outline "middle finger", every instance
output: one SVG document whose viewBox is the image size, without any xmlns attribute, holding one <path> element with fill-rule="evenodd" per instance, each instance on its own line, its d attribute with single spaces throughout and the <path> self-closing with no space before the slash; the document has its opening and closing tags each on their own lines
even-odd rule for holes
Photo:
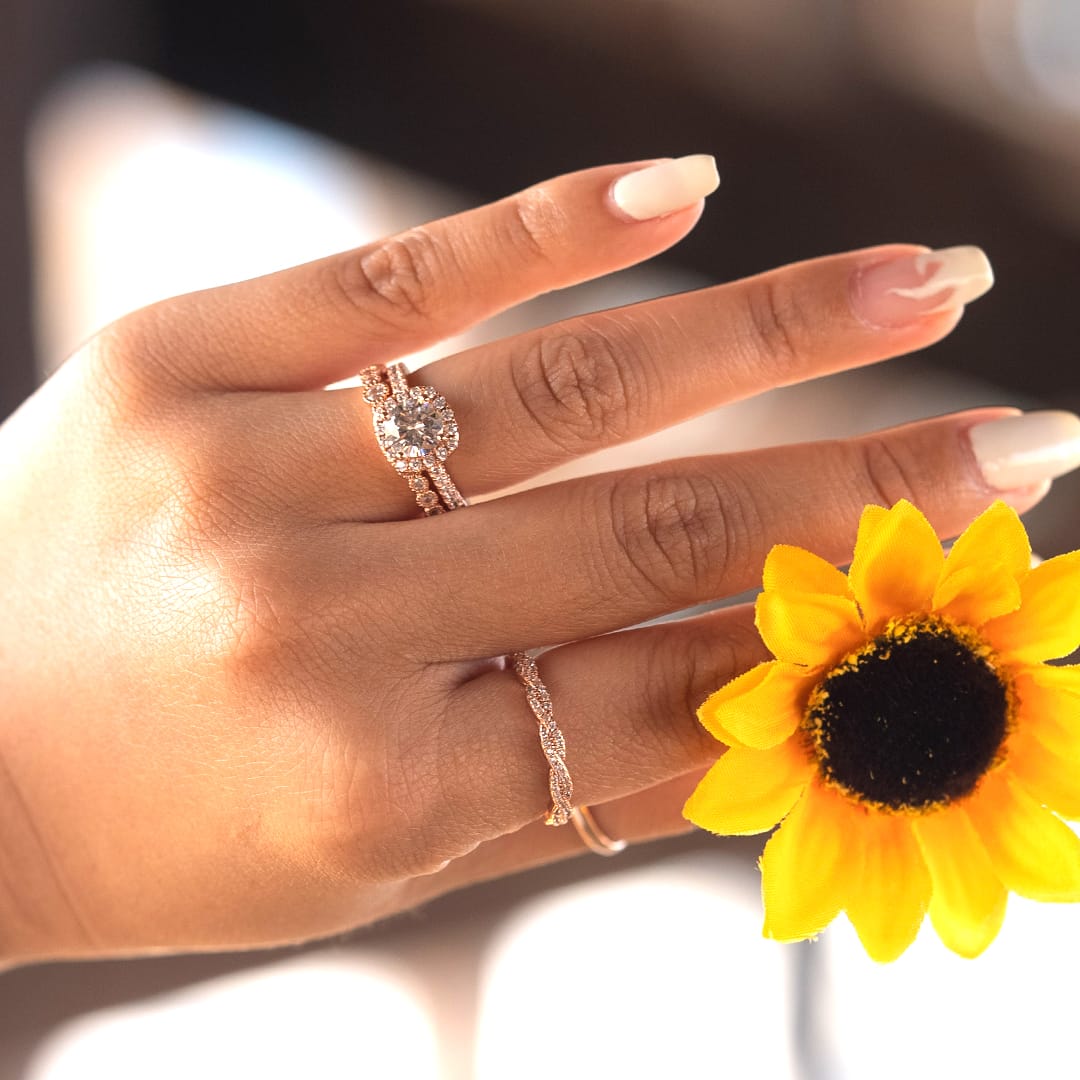
<svg viewBox="0 0 1080 1080">
<path fill-rule="evenodd" d="M 739 398 L 922 348 L 948 333 L 959 319 L 964 304 L 987 289 L 992 279 L 986 257 L 974 247 L 933 253 L 919 247 L 894 245 L 816 259 L 724 285 L 583 316 L 460 353 L 417 371 L 409 381 L 436 387 L 456 413 L 462 441 L 447 466 L 461 491 L 471 497 L 524 481 L 569 460 L 640 437 Z M 355 390 L 308 395 L 302 407 L 321 436 L 295 464 L 298 488 L 314 516 L 369 520 L 401 518 L 415 512 L 411 495 L 382 457 L 369 425 L 370 410 Z M 288 399 L 290 411 L 300 405 L 295 396 Z"/>
</svg>

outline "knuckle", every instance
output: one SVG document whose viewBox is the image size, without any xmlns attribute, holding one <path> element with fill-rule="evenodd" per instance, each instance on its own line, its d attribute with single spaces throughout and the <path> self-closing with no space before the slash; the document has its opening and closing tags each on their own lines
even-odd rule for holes
<svg viewBox="0 0 1080 1080">
<path fill-rule="evenodd" d="M 120 413 L 126 416 L 139 415 L 159 406 L 165 389 L 186 383 L 182 370 L 187 366 L 197 369 L 202 339 L 201 328 L 193 318 L 186 337 L 180 334 L 180 341 L 185 343 L 182 358 L 174 329 L 170 302 L 166 301 L 132 312 L 101 330 L 80 350 L 79 358 L 90 366 L 99 386 L 104 388 Z"/>
<path fill-rule="evenodd" d="M 313 586 L 302 541 L 254 523 L 245 498 L 223 495 L 216 484 L 204 487 L 201 480 L 175 482 L 175 496 L 161 503 L 133 537 L 152 561 L 159 584 L 155 615 L 160 631 L 173 637 L 199 670 L 213 671 L 242 694 L 258 693 L 261 687 L 276 686 L 286 696 L 312 682 L 332 677 L 331 666 L 340 662 L 335 627 Z"/>
<path fill-rule="evenodd" d="M 748 290 L 746 300 L 749 332 L 753 353 L 764 357 L 769 364 L 781 370 L 798 369 L 809 352 L 807 344 L 810 338 L 809 321 L 804 306 L 795 289 L 781 276 L 767 274 L 758 279 Z"/>
<path fill-rule="evenodd" d="M 553 261 L 568 231 L 566 212 L 548 188 L 540 184 L 508 200 L 509 214 L 501 221 L 506 234 L 504 238 L 514 250 L 527 260 L 549 262 Z"/>
<path fill-rule="evenodd" d="M 334 745 L 338 740 L 328 738 L 319 756 L 320 818 L 317 828 L 320 852 L 342 874 L 371 881 L 400 881 L 434 871 L 452 847 L 446 834 L 444 776 L 432 752 L 432 740 L 405 747 L 401 731 L 384 731 L 377 737 L 369 735 L 363 741 L 347 736 L 344 746 Z M 335 726 L 348 731 L 354 718 Z"/>
<path fill-rule="evenodd" d="M 730 633 L 722 637 L 700 633 L 674 636 L 671 641 L 670 670 L 676 673 L 672 696 L 673 702 L 693 717 L 697 710 L 708 695 L 744 667 L 739 665 L 740 653 L 744 648 L 738 634 Z"/>
<path fill-rule="evenodd" d="M 858 467 L 866 479 L 870 493 L 881 506 L 890 507 L 901 498 L 908 498 L 920 504 L 920 492 L 926 488 L 919 475 L 918 465 L 914 458 L 908 460 L 889 439 L 881 437 L 869 437 L 857 441 L 854 446 Z"/>
<path fill-rule="evenodd" d="M 372 247 L 329 262 L 332 291 L 349 306 L 367 316 L 383 320 L 395 326 L 432 317 L 437 305 L 438 287 L 450 255 L 427 228 L 418 227 L 387 239 Z"/>
<path fill-rule="evenodd" d="M 274 472 L 266 471 L 260 476 L 254 463 L 244 460 L 243 454 L 214 454 L 211 459 L 188 451 L 176 451 L 181 460 L 167 465 L 172 478 L 165 508 L 176 523 L 176 531 L 190 546 L 212 551 L 242 552 L 256 539 L 261 527 L 273 518 L 275 480 Z"/>
<path fill-rule="evenodd" d="M 640 683 L 645 688 L 640 710 L 632 712 L 634 727 L 632 743 L 639 748 L 643 746 L 651 760 L 667 761 L 670 767 L 681 771 L 716 760 L 718 753 L 717 741 L 696 721 L 697 711 L 707 696 L 737 674 L 745 671 L 768 656 L 748 612 L 745 618 L 725 618 L 722 632 L 707 626 L 669 626 L 655 632 L 653 647 L 645 651 L 645 669 Z"/>
<path fill-rule="evenodd" d="M 611 492 L 611 531 L 622 562 L 633 570 L 636 578 L 650 592 L 676 603 L 692 603 L 708 593 L 710 582 L 715 582 L 736 551 L 746 547 L 747 531 L 742 499 L 733 486 L 703 471 L 681 471 L 640 476 L 631 474 L 616 481 Z"/>
<path fill-rule="evenodd" d="M 522 407 L 534 424 L 562 454 L 575 454 L 620 441 L 628 430 L 636 398 L 628 373 L 633 364 L 626 361 L 627 347 L 610 332 L 595 325 L 538 336 L 519 362 L 511 367 L 514 387 Z"/>
<path fill-rule="evenodd" d="M 223 548 L 214 553 L 204 548 L 193 562 L 205 594 L 197 610 L 198 624 L 187 637 L 198 642 L 198 651 L 226 676 L 227 682 L 245 697 L 259 696 L 273 687 L 274 702 L 267 705 L 275 712 L 286 701 L 304 692 L 307 683 L 326 677 L 329 647 L 299 589 L 281 573 L 279 563 L 265 560 L 261 565 Z"/>
<path fill-rule="evenodd" d="M 716 757 L 716 742 L 696 720 L 696 712 L 705 696 L 723 683 L 733 649 L 726 641 L 718 641 L 704 634 L 669 634 L 664 639 L 664 646 L 650 651 L 647 662 L 647 700 L 639 718 L 639 730 L 635 731 L 635 742 L 642 742 L 670 759 L 672 765 L 683 770 L 698 764 L 703 764 Z"/>
</svg>

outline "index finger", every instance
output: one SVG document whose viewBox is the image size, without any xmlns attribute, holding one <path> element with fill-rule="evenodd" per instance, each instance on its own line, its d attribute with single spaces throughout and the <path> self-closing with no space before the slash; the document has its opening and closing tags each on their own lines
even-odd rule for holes
<svg viewBox="0 0 1080 1080">
<path fill-rule="evenodd" d="M 445 218 L 340 254 L 260 278 L 165 301 L 128 318 L 129 325 L 148 327 L 154 348 L 137 350 L 139 363 L 156 362 L 173 381 L 200 389 L 301 390 L 317 388 L 353 375 L 366 366 L 406 355 L 460 332 L 483 319 L 545 291 L 584 281 L 647 259 L 681 239 L 699 219 L 703 198 L 719 184 L 714 161 L 707 154 L 676 159 L 605 166 L 558 177 L 483 207 Z"/>
</svg>

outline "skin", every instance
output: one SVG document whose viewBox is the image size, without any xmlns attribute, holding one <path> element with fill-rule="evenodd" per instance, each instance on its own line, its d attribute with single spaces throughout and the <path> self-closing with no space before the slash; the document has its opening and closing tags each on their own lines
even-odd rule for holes
<svg viewBox="0 0 1080 1080">
<path fill-rule="evenodd" d="M 609 201 L 611 183 L 637 163 L 566 175 L 492 205 L 284 273 L 160 303 L 124 318 L 88 342 L 0 431 L 0 529 L 8 541 L 0 579 L 0 955 L 4 962 L 271 945 L 340 932 L 468 883 L 582 852 L 573 829 L 545 827 L 546 769 L 521 685 L 493 658 L 524 647 L 557 646 L 540 661 L 567 743 L 576 792 L 612 835 L 641 840 L 684 830 L 680 806 L 719 747 L 697 727 L 693 710 L 708 692 L 765 656 L 744 608 L 612 635 L 637 622 L 756 585 L 767 549 L 781 539 L 844 561 L 864 502 L 915 501 L 943 535 L 956 533 L 995 497 L 977 470 L 965 432 L 974 424 L 1010 410 L 979 410 L 850 440 L 683 460 L 541 487 L 434 518 L 421 518 L 407 488 L 379 453 L 359 391 L 321 389 L 366 365 L 405 355 L 538 293 L 638 263 L 677 242 L 698 220 L 700 204 L 649 222 L 628 221 Z M 946 310 L 901 327 L 871 328 L 851 312 L 852 283 L 863 266 L 920 248 L 896 246 L 818 259 L 731 284 L 579 318 L 442 359 L 411 377 L 442 392 L 458 414 L 463 441 L 448 467 L 470 499 L 742 396 L 922 348 L 951 331 L 962 311 Z M 1006 494 L 1022 510 L 1040 494 Z"/>
</svg>

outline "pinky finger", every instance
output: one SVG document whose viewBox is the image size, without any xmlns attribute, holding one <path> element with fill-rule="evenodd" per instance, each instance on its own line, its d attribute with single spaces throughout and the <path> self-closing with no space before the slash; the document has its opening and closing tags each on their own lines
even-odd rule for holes
<svg viewBox="0 0 1080 1080">
<path fill-rule="evenodd" d="M 420 903 L 459 888 L 585 854 L 592 854 L 574 827 L 550 827 L 538 820 L 514 832 L 480 844 L 473 852 L 449 862 L 439 873 L 415 879 L 411 884 L 411 903 Z M 706 770 L 700 769 L 672 779 L 640 792 L 591 807 L 599 825 L 613 840 L 623 840 L 632 845 L 691 832 L 694 828 L 682 815 L 682 807 Z"/>
</svg>

